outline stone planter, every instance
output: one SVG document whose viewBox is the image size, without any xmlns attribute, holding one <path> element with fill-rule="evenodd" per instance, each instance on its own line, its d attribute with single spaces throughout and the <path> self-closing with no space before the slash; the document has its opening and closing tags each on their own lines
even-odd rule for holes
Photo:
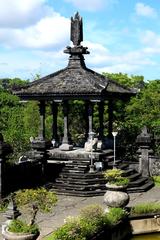
<svg viewBox="0 0 160 240">
<path fill-rule="evenodd" d="M 2 234 L 5 240 L 36 240 L 38 238 L 39 234 L 35 234 L 23 233 L 17 233 L 9 232 L 7 227 L 5 227 L 3 232 Z"/>
<path fill-rule="evenodd" d="M 107 189 L 107 190 L 104 196 L 104 201 L 108 208 L 111 207 L 115 207 L 119 208 L 117 207 L 123 208 L 128 204 L 129 200 L 129 196 L 126 192 L 126 190 L 127 186 L 119 186 L 107 183 L 106 185 Z"/>
</svg>

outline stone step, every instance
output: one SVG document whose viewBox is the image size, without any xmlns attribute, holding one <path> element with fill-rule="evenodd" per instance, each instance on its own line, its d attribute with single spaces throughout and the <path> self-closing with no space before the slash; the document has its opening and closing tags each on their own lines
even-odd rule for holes
<svg viewBox="0 0 160 240">
<path fill-rule="evenodd" d="M 125 170 L 123 174 L 123 176 L 128 177 L 134 173 L 137 172 L 133 169 L 129 168 Z"/>
<path fill-rule="evenodd" d="M 145 177 L 141 177 L 137 179 L 133 181 L 132 180 L 129 184 L 129 187 L 133 187 L 142 186 L 144 183 L 145 185 L 145 182 L 149 179 Z"/>
<path fill-rule="evenodd" d="M 63 168 L 62 170 L 62 174 L 67 174 L 65 173 L 74 174 L 78 174 L 78 173 L 82 174 L 83 173 L 84 174 L 88 172 L 88 169 L 73 169 L 67 168 Z"/>
<path fill-rule="evenodd" d="M 123 163 L 117 167 L 120 169 L 125 170 L 129 167 L 129 164 L 121 162 Z"/>
<path fill-rule="evenodd" d="M 61 172 L 59 176 L 60 177 L 66 178 L 71 177 L 75 179 L 87 179 L 85 178 L 92 179 L 99 178 L 103 178 L 103 176 L 102 172 L 88 173 L 89 172 L 82 174 L 84 173 L 79 172 L 73 173 L 72 171 L 72 175 L 70 172 Z"/>
<path fill-rule="evenodd" d="M 116 160 L 115 163 L 116 166 L 119 167 L 121 166 L 119 165 L 123 162 L 120 160 Z M 109 167 L 113 167 L 114 163 L 114 161 L 109 161 L 108 164 Z"/>
<path fill-rule="evenodd" d="M 57 178 L 56 181 L 56 183 L 64 183 L 68 182 L 74 184 L 72 185 L 77 184 L 86 185 L 90 184 L 88 185 L 100 183 L 101 185 L 102 183 L 105 184 L 106 182 L 106 180 L 102 178 L 103 179 L 96 178 L 98 179 L 80 179 L 66 178 L 68 179 L 62 178 Z"/>
<path fill-rule="evenodd" d="M 73 196 L 88 197 L 99 196 L 103 196 L 105 194 L 106 190 L 98 189 L 97 189 L 93 191 L 89 190 L 91 191 L 81 191 L 67 190 L 55 189 L 54 186 L 51 190 L 50 188 L 50 191 L 54 191 L 55 192 L 59 195 L 64 195 Z"/>
<path fill-rule="evenodd" d="M 100 183 L 88 185 L 75 185 L 68 183 L 60 184 L 62 183 L 54 183 L 53 186 L 54 188 L 59 189 L 71 190 L 78 191 L 92 191 L 98 189 L 106 189 L 105 184 L 100 184 Z"/>
<path fill-rule="evenodd" d="M 114 159 L 114 155 L 108 155 L 110 156 L 106 156 L 105 159 L 105 160 L 112 161 Z"/>
<path fill-rule="evenodd" d="M 142 176 L 140 175 L 142 174 L 135 172 L 137 173 L 131 174 L 133 175 L 128 176 L 129 180 L 132 181 Z"/>
<path fill-rule="evenodd" d="M 90 160 L 86 161 L 73 161 L 75 160 L 71 161 L 68 163 L 66 162 L 67 167 L 69 165 L 73 165 L 80 166 L 78 165 L 83 166 L 90 165 Z"/>
<path fill-rule="evenodd" d="M 70 164 L 66 164 L 65 169 L 85 169 L 90 167 L 87 165 L 76 165 Z"/>
<path fill-rule="evenodd" d="M 108 150 L 103 150 L 103 151 L 106 155 L 107 157 L 109 155 L 110 156 L 111 154 L 112 156 L 114 151 L 111 149 L 106 149 Z"/>
<path fill-rule="evenodd" d="M 140 192 L 144 192 L 152 188 L 154 185 L 153 181 L 149 180 L 147 181 L 146 182 L 146 183 L 140 186 L 134 187 L 128 187 L 127 190 L 128 193 L 134 193 L 137 192 L 135 193 Z"/>
</svg>

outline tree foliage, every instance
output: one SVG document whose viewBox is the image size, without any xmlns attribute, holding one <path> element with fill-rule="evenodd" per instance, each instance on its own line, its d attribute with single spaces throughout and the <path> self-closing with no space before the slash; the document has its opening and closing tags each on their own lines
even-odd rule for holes
<svg viewBox="0 0 160 240">
<path fill-rule="evenodd" d="M 6 79 L 4 82 L 4 78 L 3 80 L 0 80 L 0 131 L 3 135 L 5 140 L 6 141 L 11 144 L 14 150 L 13 159 L 18 158 L 22 153 L 28 149 L 30 145 L 29 140 L 30 136 L 37 136 L 38 133 L 39 119 L 38 107 L 36 102 L 28 102 L 24 103 L 20 101 L 20 99 L 16 96 L 10 93 L 10 91 L 12 87 L 10 86 L 17 86 L 17 84 L 23 86 L 27 83 L 24 81 L 20 79 Z M 6 84 L 2 84 L 5 82 Z"/>
<path fill-rule="evenodd" d="M 131 75 L 130 77 L 126 74 L 119 73 L 117 74 L 111 74 L 105 73 L 106 76 L 115 81 L 128 87 L 136 88 L 137 92 L 136 96 L 131 98 L 129 102 L 125 102 L 117 101 L 114 107 L 115 113 L 115 118 L 116 124 L 120 127 L 124 146 L 130 145 L 134 146 L 132 142 L 135 142 L 135 138 L 141 130 L 143 126 L 147 126 L 149 130 L 153 137 L 160 138 L 160 80 L 152 80 L 144 82 L 143 76 L 135 76 Z M 159 140 L 156 140 L 156 149 L 159 154 Z M 131 150 L 130 148 L 130 152 L 132 152 Z"/>
</svg>

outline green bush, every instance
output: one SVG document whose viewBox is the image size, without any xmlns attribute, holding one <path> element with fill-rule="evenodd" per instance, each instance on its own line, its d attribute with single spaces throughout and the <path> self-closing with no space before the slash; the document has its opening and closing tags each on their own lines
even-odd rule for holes
<svg viewBox="0 0 160 240">
<path fill-rule="evenodd" d="M 18 219 L 14 220 L 12 220 L 8 227 L 8 229 L 10 232 L 19 233 L 24 233 L 37 234 L 39 233 L 39 229 L 37 225 L 37 224 L 30 225 L 23 221 Z"/>
<path fill-rule="evenodd" d="M 155 184 L 155 186 L 156 186 L 160 187 L 160 176 L 153 176 L 152 178 Z"/>
<path fill-rule="evenodd" d="M 111 208 L 108 214 L 107 212 L 104 216 L 104 220 L 105 224 L 106 224 L 110 226 L 114 225 L 119 222 L 119 221 L 123 219 L 127 216 L 127 212 L 123 209 L 119 208 Z"/>
<path fill-rule="evenodd" d="M 44 212 L 49 212 L 56 203 L 57 201 L 57 197 L 55 193 L 54 192 L 50 192 L 44 188 L 39 188 L 37 189 L 26 189 L 17 191 L 15 195 L 15 199 L 17 206 L 31 205 L 33 205 L 33 204 L 37 206 L 39 210 L 43 211 Z"/>
<path fill-rule="evenodd" d="M 126 177 L 123 177 L 124 171 L 120 169 L 116 169 L 116 168 L 114 169 L 110 169 L 103 172 L 104 176 L 106 179 L 108 183 L 113 184 L 119 186 L 123 186 L 128 185 L 129 181 L 130 180 Z"/>
<path fill-rule="evenodd" d="M 151 213 L 155 213 L 160 212 L 160 203 L 151 202 L 149 203 L 142 203 L 135 206 L 131 208 L 131 215 L 147 214 Z"/>
<path fill-rule="evenodd" d="M 56 230 L 52 236 L 51 240 L 60 240 L 58 239 L 65 240 L 84 240 L 86 239 L 84 235 L 85 233 L 85 231 L 84 226 L 81 226 L 80 219 L 78 218 L 69 218 L 65 224 L 60 228 Z"/>
<path fill-rule="evenodd" d="M 64 225 L 58 229 L 53 233 L 49 236 L 44 239 L 49 240 L 85 240 L 91 237 L 99 231 L 105 226 L 110 226 L 114 225 L 120 221 L 120 220 L 126 216 L 126 212 L 123 210 L 119 208 L 111 208 L 109 213 L 105 214 L 104 214 L 102 209 L 99 205 L 95 204 L 96 205 L 90 205 L 82 209 L 80 213 L 79 217 L 69 217 L 64 221 L 66 221 Z"/>
<path fill-rule="evenodd" d="M 92 224 L 98 225 L 97 226 L 102 224 L 103 218 L 103 208 L 97 204 L 92 204 L 94 205 L 90 205 L 83 208 L 80 212 L 80 216 L 81 220 L 83 220 L 87 222 L 90 222 L 92 218 Z"/>
</svg>

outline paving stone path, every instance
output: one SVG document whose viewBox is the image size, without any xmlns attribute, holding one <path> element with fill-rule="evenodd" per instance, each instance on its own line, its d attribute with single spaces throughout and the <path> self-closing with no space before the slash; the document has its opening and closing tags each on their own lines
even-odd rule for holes
<svg viewBox="0 0 160 240">
<path fill-rule="evenodd" d="M 75 197 L 59 195 L 58 198 L 58 202 L 57 204 L 51 213 L 46 214 L 38 213 L 37 220 L 41 230 L 41 236 L 40 234 L 39 240 L 41 239 L 45 236 L 49 234 L 64 223 L 64 219 L 69 216 L 75 216 L 79 214 L 80 209 L 81 209 L 86 206 L 92 204 L 98 204 L 105 208 L 105 204 L 103 202 L 103 196 L 91 197 Z M 130 201 L 128 205 L 128 206 L 132 206 L 138 203 L 149 202 L 160 202 L 160 188 L 155 187 L 150 190 L 144 193 L 134 193 L 130 194 Z M 1 212 L 0 215 L 0 226 L 5 220 L 5 218 Z M 3 239 L 1 233 L 0 234 L 0 240 L 2 240 Z"/>
</svg>

